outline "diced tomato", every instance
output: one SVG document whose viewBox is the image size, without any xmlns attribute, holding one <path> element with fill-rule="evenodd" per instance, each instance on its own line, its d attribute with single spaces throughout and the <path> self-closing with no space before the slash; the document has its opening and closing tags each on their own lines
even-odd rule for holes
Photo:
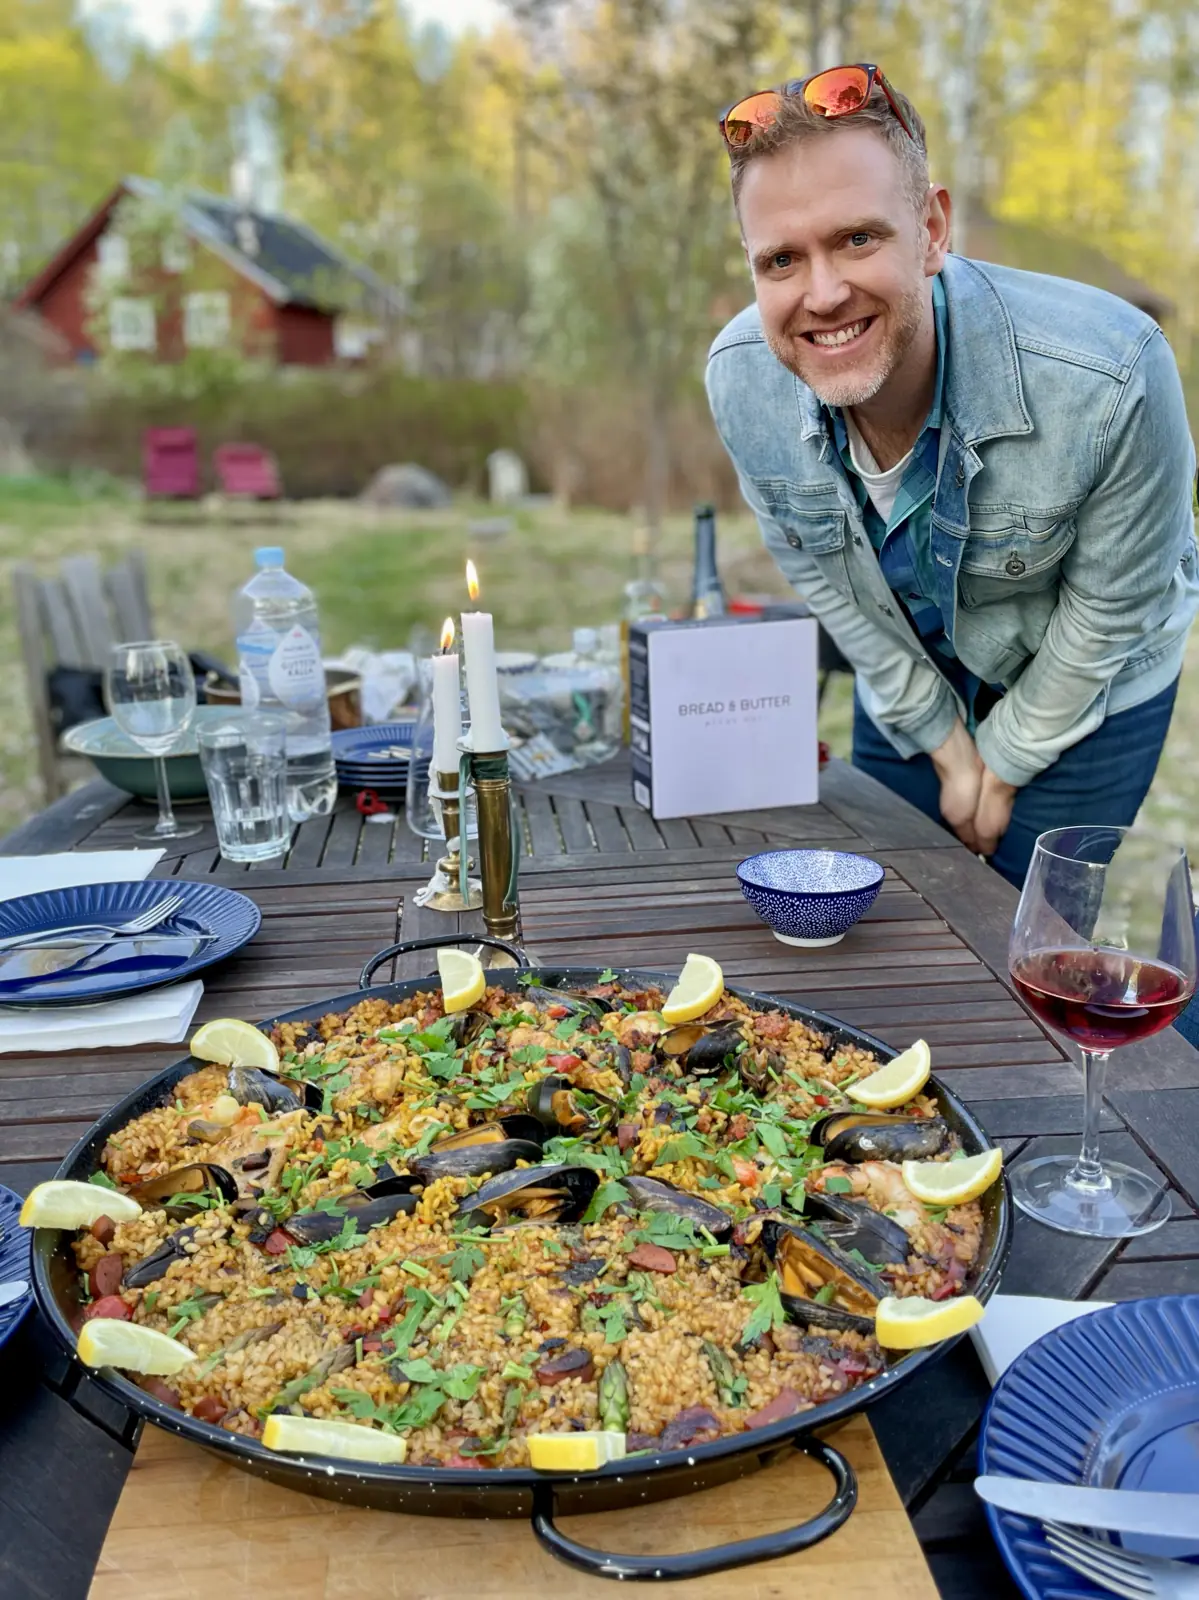
<svg viewBox="0 0 1199 1600">
<path fill-rule="evenodd" d="M 761 1171 L 755 1162 L 732 1156 L 731 1160 L 738 1183 L 745 1188 L 757 1188 L 761 1178 Z"/>
<path fill-rule="evenodd" d="M 825 1107 L 829 1105 L 829 1099 L 826 1095 L 817 1094 L 812 1097 L 815 1104 Z"/>
<path fill-rule="evenodd" d="M 385 1323 L 393 1319 L 393 1310 L 388 1304 L 380 1304 L 376 1300 L 377 1310 L 377 1320 L 381 1323 Z"/>
<path fill-rule="evenodd" d="M 374 1336 L 369 1336 L 363 1339 L 363 1353 L 377 1353 L 382 1351 L 383 1345 L 381 1338 Z"/>
<path fill-rule="evenodd" d="M 483 1460 L 473 1457 L 465 1457 L 455 1454 L 446 1459 L 444 1466 L 473 1469 L 481 1469 L 487 1465 Z"/>
<path fill-rule="evenodd" d="M 564 1018 L 569 1014 L 568 1008 L 563 1005 L 557 1004 L 546 1007 L 546 1017 L 556 1020 L 560 1020 Z"/>
<path fill-rule="evenodd" d="M 553 1071 L 561 1073 L 569 1073 L 576 1069 L 583 1064 L 582 1058 L 572 1053 L 550 1054 L 547 1059 L 547 1065 Z"/>
<path fill-rule="evenodd" d="M 86 1309 L 83 1321 L 89 1321 L 96 1318 L 105 1318 L 119 1320 L 132 1320 L 132 1310 L 119 1295 L 111 1294 L 96 1300 Z"/>
<path fill-rule="evenodd" d="M 274 1255 L 281 1255 L 286 1252 L 292 1242 L 288 1234 L 284 1230 L 276 1228 L 266 1239 L 263 1246 L 265 1252 Z"/>
</svg>

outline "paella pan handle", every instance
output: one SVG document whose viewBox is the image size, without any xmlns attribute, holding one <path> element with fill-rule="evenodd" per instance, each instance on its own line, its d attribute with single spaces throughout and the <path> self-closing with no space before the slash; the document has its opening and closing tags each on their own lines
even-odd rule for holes
<svg viewBox="0 0 1199 1600">
<path fill-rule="evenodd" d="M 421 950 L 466 944 L 487 946 L 501 950 L 510 956 L 522 967 L 530 966 L 531 962 L 527 952 L 520 946 L 487 935 L 455 933 L 399 942 L 391 945 L 378 952 L 367 961 L 360 974 L 359 985 L 362 989 L 369 987 L 375 971 L 385 962 L 399 955 Z"/>
<path fill-rule="evenodd" d="M 555 1492 L 551 1482 L 535 1487 L 532 1529 L 540 1542 L 553 1556 L 590 1575 L 620 1580 L 667 1581 L 694 1578 L 736 1567 L 797 1553 L 819 1542 L 841 1526 L 853 1510 L 857 1496 L 857 1479 L 847 1459 L 825 1442 L 810 1436 L 795 1438 L 794 1446 L 824 1466 L 833 1477 L 835 1487 L 832 1499 L 818 1514 L 801 1524 L 781 1531 L 696 1551 L 660 1556 L 625 1555 L 599 1551 L 569 1538 L 554 1526 Z"/>
</svg>

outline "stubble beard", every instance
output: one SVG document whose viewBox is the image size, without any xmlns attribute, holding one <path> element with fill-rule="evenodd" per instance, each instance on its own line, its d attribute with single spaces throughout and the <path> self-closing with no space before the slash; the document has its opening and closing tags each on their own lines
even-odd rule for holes
<svg viewBox="0 0 1199 1600">
<path fill-rule="evenodd" d="M 825 405 L 844 409 L 862 405 L 875 397 L 902 362 L 915 342 L 922 324 L 924 308 L 924 286 L 922 281 L 890 307 L 888 314 L 888 331 L 866 370 L 851 371 L 840 377 L 820 374 L 817 368 L 817 358 L 805 359 L 806 341 L 802 335 L 777 334 L 773 330 L 763 329 L 768 346 L 777 359 L 811 389 Z"/>
</svg>

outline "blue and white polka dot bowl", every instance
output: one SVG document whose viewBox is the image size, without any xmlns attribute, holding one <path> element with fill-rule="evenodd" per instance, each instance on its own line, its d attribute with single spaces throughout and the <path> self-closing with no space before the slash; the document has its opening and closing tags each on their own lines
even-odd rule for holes
<svg viewBox="0 0 1199 1600">
<path fill-rule="evenodd" d="M 885 874 L 882 866 L 866 857 L 839 851 L 795 849 L 770 851 L 751 856 L 738 865 L 737 874 L 744 897 L 782 943 L 800 947 L 820 947 L 835 944 L 872 905 L 879 892 Z"/>
</svg>

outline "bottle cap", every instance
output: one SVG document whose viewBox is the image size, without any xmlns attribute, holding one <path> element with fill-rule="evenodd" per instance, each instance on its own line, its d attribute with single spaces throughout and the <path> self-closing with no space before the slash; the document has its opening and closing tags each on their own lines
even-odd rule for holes
<svg viewBox="0 0 1199 1600">
<path fill-rule="evenodd" d="M 257 565 L 262 568 L 282 567 L 284 565 L 285 553 L 282 547 L 272 546 L 263 546 L 256 549 L 254 553 Z"/>
</svg>

